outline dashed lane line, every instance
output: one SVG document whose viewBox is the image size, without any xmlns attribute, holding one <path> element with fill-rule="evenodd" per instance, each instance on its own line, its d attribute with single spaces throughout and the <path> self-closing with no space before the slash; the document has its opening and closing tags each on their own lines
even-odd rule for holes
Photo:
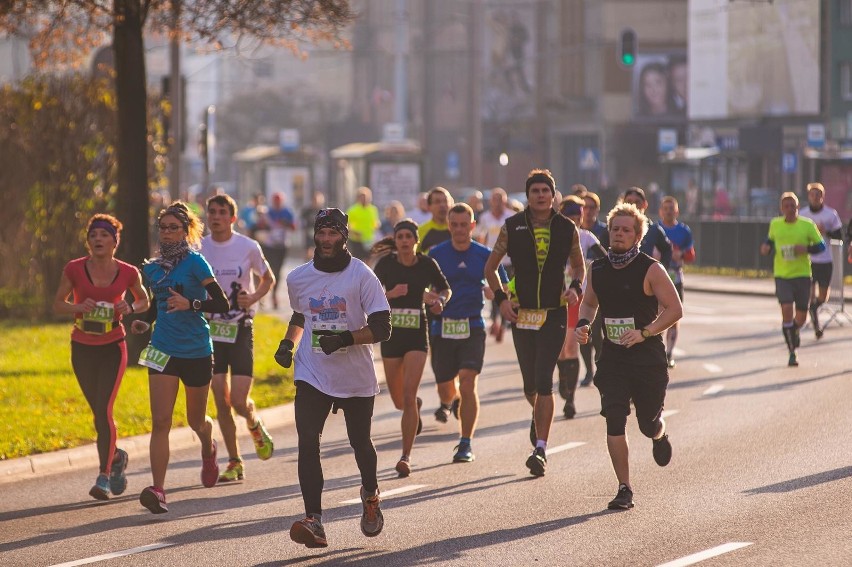
<svg viewBox="0 0 852 567">
<path fill-rule="evenodd" d="M 71 567 L 90 564 L 98 562 L 138 554 L 175 545 L 171 543 L 156 543 L 147 545 L 110 553 L 54 565 L 50 567 Z"/>
<path fill-rule="evenodd" d="M 711 373 L 719 373 L 723 371 L 722 367 L 719 366 L 715 364 L 709 363 L 704 363 L 703 366 L 705 370 Z"/>
<path fill-rule="evenodd" d="M 673 409 L 669 409 L 671 410 L 664 410 L 661 415 L 662 418 L 666 418 L 674 415 L 680 412 L 678 411 L 680 410 Z"/>
<path fill-rule="evenodd" d="M 746 547 L 753 544 L 752 542 L 730 542 L 725 544 L 683 557 L 679 559 L 659 565 L 658 567 L 683 567 L 695 564 L 708 559 Z"/>
<path fill-rule="evenodd" d="M 408 492 L 419 490 L 428 486 L 429 485 L 420 485 L 416 484 L 401 487 L 381 492 L 382 499 Z M 345 505 L 360 504 L 361 502 L 360 496 L 359 498 L 342 501 L 341 504 Z"/>
<path fill-rule="evenodd" d="M 566 444 L 550 447 L 549 445 L 546 451 L 548 456 L 564 451 L 579 447 L 586 444 L 585 442 L 571 442 Z"/>
<path fill-rule="evenodd" d="M 719 384 L 714 384 L 706 389 L 703 393 L 704 396 L 709 396 L 717 394 L 723 390 L 726 386 Z"/>
</svg>

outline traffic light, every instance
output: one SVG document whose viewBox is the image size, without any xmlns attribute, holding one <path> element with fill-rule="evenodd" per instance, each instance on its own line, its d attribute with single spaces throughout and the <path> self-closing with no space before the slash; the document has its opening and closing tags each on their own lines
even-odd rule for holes
<svg viewBox="0 0 852 567">
<path fill-rule="evenodd" d="M 621 66 L 625 68 L 632 68 L 636 62 L 637 56 L 637 37 L 635 32 L 629 28 L 625 28 L 620 35 L 618 49 L 618 61 Z"/>
</svg>

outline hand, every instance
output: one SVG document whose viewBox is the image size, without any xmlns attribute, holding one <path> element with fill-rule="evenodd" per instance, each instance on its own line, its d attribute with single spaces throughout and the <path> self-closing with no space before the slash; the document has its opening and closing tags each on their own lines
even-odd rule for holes
<svg viewBox="0 0 852 567">
<path fill-rule="evenodd" d="M 283 339 L 279 344 L 279 346 L 274 356 L 275 359 L 278 364 L 285 368 L 289 368 L 292 364 L 293 360 L 293 342 L 288 339 Z"/>
<path fill-rule="evenodd" d="M 385 294 L 387 298 L 395 298 L 405 296 L 408 292 L 408 284 L 398 284 Z"/>
<path fill-rule="evenodd" d="M 243 290 L 238 293 L 237 299 L 237 306 L 241 309 L 245 310 L 258 301 L 254 294 L 249 294 L 247 291 Z"/>
<path fill-rule="evenodd" d="M 518 319 L 517 314 L 512 307 L 512 302 L 509 300 L 505 300 L 499 305 L 500 313 L 504 319 L 512 323 L 516 323 Z"/>
<path fill-rule="evenodd" d="M 130 315 L 133 311 L 130 304 L 124 300 L 121 300 L 115 304 L 115 308 L 116 312 L 122 315 Z"/>
<path fill-rule="evenodd" d="M 629 348 L 634 345 L 645 341 L 645 339 L 642 335 L 642 331 L 637 329 L 632 329 L 623 333 L 620 338 L 619 343 L 623 346 Z"/>
<path fill-rule="evenodd" d="M 569 306 L 573 306 L 581 300 L 575 289 L 570 288 L 565 292 L 564 296 Z"/>
<path fill-rule="evenodd" d="M 769 254 L 771 250 L 771 246 L 769 244 L 763 243 L 760 247 L 760 251 L 761 255 L 765 255 Z"/>
<path fill-rule="evenodd" d="M 586 344 L 589 342 L 590 328 L 589 324 L 575 328 L 575 336 L 579 344 Z"/>
<path fill-rule="evenodd" d="M 76 313 L 88 313 L 92 311 L 97 305 L 96 301 L 90 298 L 86 298 L 82 303 L 76 305 Z"/>
<path fill-rule="evenodd" d="M 343 339 L 340 335 L 331 331 L 315 331 L 315 334 L 320 335 L 319 342 L 321 348 L 326 355 L 330 355 L 341 348 L 345 346 Z"/>
<path fill-rule="evenodd" d="M 132 334 L 143 334 L 149 330 L 150 326 L 146 321 L 139 320 L 132 321 L 130 329 Z"/>
<path fill-rule="evenodd" d="M 435 315 L 439 315 L 443 312 L 444 308 L 443 302 L 440 299 L 435 301 L 431 304 L 429 309 L 431 313 Z"/>
<path fill-rule="evenodd" d="M 794 252 L 796 256 L 803 255 L 808 253 L 807 248 L 807 246 L 803 245 L 795 245 L 793 248 Z"/>
<path fill-rule="evenodd" d="M 190 309 L 190 301 L 185 297 L 171 288 L 168 289 L 171 295 L 167 300 L 167 313 L 172 313 L 178 311 L 185 311 Z"/>
</svg>

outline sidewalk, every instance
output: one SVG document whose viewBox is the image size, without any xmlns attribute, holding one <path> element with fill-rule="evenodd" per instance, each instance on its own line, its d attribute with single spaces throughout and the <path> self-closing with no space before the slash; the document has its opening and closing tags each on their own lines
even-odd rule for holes
<svg viewBox="0 0 852 567">
<path fill-rule="evenodd" d="M 98 457 L 95 443 L 75 448 L 0 461 L 0 484 L 74 470 L 89 468 L 93 470 L 98 466 Z M 704 292 L 761 296 L 774 296 L 774 280 L 770 278 L 755 279 L 697 274 L 685 274 L 685 291 L 690 292 Z M 277 407 L 261 409 L 259 413 L 268 428 L 277 428 L 293 423 L 295 414 L 291 403 Z M 148 463 L 149 434 L 120 439 L 118 445 L 127 450 L 133 463 Z M 170 435 L 171 449 L 175 451 L 199 445 L 196 436 L 188 426 L 172 430 Z M 265 310 L 288 320 L 291 313 L 285 284 L 278 289 L 279 307 L 278 311 Z M 375 347 L 375 368 L 380 383 L 384 382 L 383 365 Z M 852 286 L 846 285 L 844 291 L 845 302 L 852 300 Z M 248 433 L 238 419 L 238 436 L 248 438 Z M 299 264 L 289 261 L 282 273 L 286 273 Z M 216 424 L 216 437 L 222 438 Z"/>
</svg>

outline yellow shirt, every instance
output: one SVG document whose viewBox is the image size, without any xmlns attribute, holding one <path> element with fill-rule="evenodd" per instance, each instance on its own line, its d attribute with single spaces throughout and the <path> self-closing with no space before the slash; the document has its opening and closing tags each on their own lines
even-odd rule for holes
<svg viewBox="0 0 852 567">
<path fill-rule="evenodd" d="M 379 213 L 377 207 L 371 204 L 366 206 L 356 203 L 347 210 L 347 214 L 349 218 L 350 240 L 367 244 L 372 244 L 375 238 L 375 232 L 379 229 L 381 225 Z"/>
</svg>

